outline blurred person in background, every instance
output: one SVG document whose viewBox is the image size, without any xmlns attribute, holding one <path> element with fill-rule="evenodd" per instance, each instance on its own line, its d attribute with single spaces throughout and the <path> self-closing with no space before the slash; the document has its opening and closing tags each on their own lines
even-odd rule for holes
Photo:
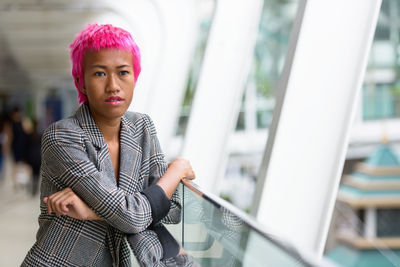
<svg viewBox="0 0 400 267">
<path fill-rule="evenodd" d="M 14 161 L 12 171 L 12 177 L 14 185 L 14 189 L 17 189 L 19 184 L 25 184 L 29 181 L 24 172 L 24 162 L 26 154 L 26 150 L 27 135 L 23 125 L 23 116 L 22 112 L 19 107 L 14 107 L 11 112 L 10 118 L 11 120 L 11 134 L 12 132 L 11 141 L 11 150 Z"/>
<path fill-rule="evenodd" d="M 6 151 L 7 139 L 6 128 L 7 130 L 6 123 L 6 117 L 4 114 L 0 116 L 0 184 L 3 183 L 4 179 L 4 164 Z"/>
<path fill-rule="evenodd" d="M 161 223 L 176 223 L 180 222 L 181 208 L 180 200 L 176 188 L 182 179 L 194 179 L 194 173 L 188 161 L 180 158 L 175 159 L 168 165 L 161 149 L 153 122 L 148 115 L 135 112 L 126 112 L 132 101 L 133 93 L 140 70 L 140 52 L 130 34 L 124 30 L 115 26 L 91 24 L 80 33 L 70 47 L 74 81 L 78 90 L 80 106 L 74 115 L 52 124 L 42 135 L 41 196 L 39 226 L 36 241 L 21 266 L 131 266 L 129 245 L 141 266 L 193 266 L 192 262 Z"/>
<path fill-rule="evenodd" d="M 26 161 L 31 168 L 32 177 L 31 186 L 31 191 L 32 197 L 36 195 L 38 187 L 39 176 L 41 163 L 41 136 L 38 130 L 38 121 L 35 119 L 33 119 L 31 132 L 27 136 L 26 157 Z"/>
</svg>

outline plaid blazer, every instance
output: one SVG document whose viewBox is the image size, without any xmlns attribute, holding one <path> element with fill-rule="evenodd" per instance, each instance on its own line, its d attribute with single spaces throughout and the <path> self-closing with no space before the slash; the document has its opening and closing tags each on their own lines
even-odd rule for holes
<svg viewBox="0 0 400 267">
<path fill-rule="evenodd" d="M 39 222 L 39 229 L 36 236 L 36 241 L 21 266 L 131 266 L 129 247 L 126 238 L 145 231 L 150 226 L 154 226 L 160 221 L 167 223 L 179 223 L 181 207 L 177 191 L 169 201 L 164 192 L 156 183 L 168 167 L 158 141 L 153 123 L 148 115 L 132 112 L 128 112 L 122 116 L 120 135 L 120 160 L 119 185 L 116 181 L 110 155 L 102 134 L 94 121 L 86 104 L 82 104 L 73 116 L 54 123 L 44 133 L 42 139 L 41 196 Z M 53 214 L 47 214 L 47 207 L 43 201 L 43 197 L 48 196 L 69 186 L 95 212 L 105 221 L 84 221 L 65 216 L 57 216 Z"/>
</svg>

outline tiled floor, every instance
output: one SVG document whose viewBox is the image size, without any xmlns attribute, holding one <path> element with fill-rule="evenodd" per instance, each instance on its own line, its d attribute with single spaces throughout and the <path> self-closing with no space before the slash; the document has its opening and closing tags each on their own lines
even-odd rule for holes
<svg viewBox="0 0 400 267">
<path fill-rule="evenodd" d="M 13 185 L 11 177 L 11 159 L 6 159 L 4 166 L 4 175 L 0 185 L 0 267 L 19 266 L 23 260 L 26 254 L 35 241 L 35 237 L 38 226 L 37 219 L 39 212 L 39 195 L 32 197 L 23 186 L 16 188 Z"/>
</svg>

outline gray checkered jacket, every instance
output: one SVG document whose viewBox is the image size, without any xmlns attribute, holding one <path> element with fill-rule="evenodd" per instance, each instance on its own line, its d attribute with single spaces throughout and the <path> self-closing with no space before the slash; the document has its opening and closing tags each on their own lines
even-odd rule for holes
<svg viewBox="0 0 400 267">
<path fill-rule="evenodd" d="M 139 233 L 144 233 L 160 221 L 167 223 L 179 223 L 181 207 L 177 191 L 169 201 L 161 188 L 155 184 L 168 168 L 160 147 L 153 123 L 148 115 L 128 111 L 121 119 L 120 144 L 120 161 L 119 184 L 117 185 L 109 152 L 101 132 L 95 123 L 86 104 L 82 104 L 74 116 L 54 123 L 44 133 L 42 139 L 41 196 L 39 226 L 35 242 L 21 266 L 131 266 L 129 247 L 125 237 L 133 237 Z M 48 214 L 43 198 L 63 189 L 69 187 L 97 213 L 105 221 L 84 221 L 65 216 L 59 216 Z M 143 245 L 147 248 L 132 247 L 134 254 L 147 253 L 153 249 L 158 251 L 159 241 Z"/>
</svg>

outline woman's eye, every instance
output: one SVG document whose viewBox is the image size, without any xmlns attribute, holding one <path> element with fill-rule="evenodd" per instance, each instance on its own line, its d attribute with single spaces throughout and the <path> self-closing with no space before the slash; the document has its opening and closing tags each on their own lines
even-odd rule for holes
<svg viewBox="0 0 400 267">
<path fill-rule="evenodd" d="M 98 76 L 105 76 L 105 73 L 103 72 L 95 72 L 95 75 Z"/>
<path fill-rule="evenodd" d="M 130 73 L 127 71 L 120 71 L 120 75 L 126 75 Z"/>
</svg>

